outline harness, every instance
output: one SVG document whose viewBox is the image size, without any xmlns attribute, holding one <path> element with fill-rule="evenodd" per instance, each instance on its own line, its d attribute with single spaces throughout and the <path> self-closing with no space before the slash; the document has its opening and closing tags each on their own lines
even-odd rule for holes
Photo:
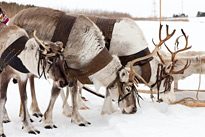
<svg viewBox="0 0 205 137">
<path fill-rule="evenodd" d="M 68 69 L 68 73 L 72 76 L 77 78 L 82 84 L 92 84 L 92 83 L 88 77 L 91 75 L 95 74 L 97 72 L 103 68 L 111 62 L 112 58 L 112 57 L 106 48 L 104 48 L 88 65 L 81 69 L 74 69 L 67 66 L 69 65 L 66 65 Z"/>
<path fill-rule="evenodd" d="M 151 75 L 151 67 L 149 61 L 150 61 L 154 58 L 152 57 L 149 58 L 135 63 L 134 66 L 140 65 L 139 66 L 141 67 L 142 73 L 141 75 L 147 83 L 150 81 Z M 123 56 L 119 56 L 119 58 L 123 66 L 124 66 L 129 62 L 133 60 L 138 58 L 143 57 L 150 54 L 149 48 L 148 47 L 143 50 L 141 50 L 141 51 L 131 55 Z M 144 83 L 140 80 L 142 79 L 138 79 L 140 83 Z"/>
<path fill-rule="evenodd" d="M 39 55 L 38 68 L 38 72 L 39 78 L 43 77 L 41 76 L 44 75 L 44 78 L 47 79 L 46 77 L 46 73 L 49 73 L 49 71 L 52 69 L 50 68 L 55 69 L 55 67 L 54 67 L 57 61 L 58 62 L 66 64 L 65 63 L 64 57 L 61 50 L 57 50 L 59 51 L 55 54 L 51 53 L 53 52 L 51 48 L 50 50 L 47 54 L 43 54 L 43 50 L 39 50 Z M 61 67 L 63 67 L 63 65 L 60 65 L 60 68 L 64 75 L 66 76 L 65 71 L 65 69 Z M 40 65 L 42 65 L 42 71 L 40 74 Z M 48 63 L 49 66 L 47 70 L 47 72 L 45 71 Z M 54 76 L 55 78 L 55 73 L 53 74 Z M 55 72 L 55 70 L 52 71 Z"/>
<path fill-rule="evenodd" d="M 89 17 L 99 28 L 102 32 L 105 38 L 105 44 L 107 49 L 109 50 L 110 48 L 110 44 L 112 37 L 112 35 L 115 23 L 120 21 L 116 19 L 103 18 L 101 17 Z M 150 82 L 149 81 L 151 77 L 151 69 L 149 61 L 150 61 L 154 58 L 152 57 L 149 58 L 141 61 L 140 61 L 134 64 L 134 66 L 139 65 L 141 68 L 142 72 L 142 76 L 145 80 L 146 82 Z M 129 55 L 125 56 L 119 56 L 119 58 L 121 62 L 122 65 L 124 66 L 129 62 L 137 58 L 139 58 L 147 55 L 151 53 L 150 52 L 148 48 L 143 49 L 145 50 L 141 50 L 141 51 L 134 54 Z M 140 80 L 142 79 L 138 79 L 140 83 L 144 83 Z"/>
<path fill-rule="evenodd" d="M 157 85 L 158 101 L 159 99 L 159 90 L 160 87 L 163 79 L 164 81 L 165 79 L 164 84 L 165 90 L 162 92 L 160 92 L 161 93 L 165 93 L 170 91 L 171 87 L 171 84 L 173 80 L 173 78 L 170 74 L 165 71 L 165 66 L 164 68 L 163 64 L 159 63 L 158 66 L 157 70 L 156 81 L 155 83 L 151 85 L 151 89 L 152 88 Z"/>
<path fill-rule="evenodd" d="M 22 62 L 17 56 L 24 50 L 26 42 L 28 41 L 28 37 L 24 36 L 23 36 L 19 38 L 13 42 L 10 46 L 5 49 L 0 58 L 0 72 L 2 72 L 4 68 L 8 65 L 9 65 L 13 68 L 23 73 L 29 73 L 28 69 L 24 66 Z"/>
<path fill-rule="evenodd" d="M 98 27 L 102 32 L 104 36 L 105 44 L 106 47 L 109 51 L 110 47 L 110 43 L 112 38 L 112 34 L 115 23 L 119 20 L 116 19 L 112 19 L 99 17 L 98 18 L 94 17 L 90 17 L 90 18 Z"/>
<path fill-rule="evenodd" d="M 55 30 L 51 40 L 52 42 L 61 41 L 65 47 L 66 43 L 67 45 L 68 38 L 69 36 L 74 23 L 75 23 L 76 17 L 68 15 L 65 14 L 67 13 L 63 13 L 58 22 Z"/>
<path fill-rule="evenodd" d="M 118 104 L 130 95 L 131 95 L 131 92 L 129 92 L 126 94 L 122 92 L 123 85 L 127 83 L 123 82 L 120 82 L 119 72 L 123 67 L 123 66 L 119 69 L 118 70 L 116 74 L 117 76 L 115 80 L 108 85 L 106 89 L 107 91 L 111 89 L 111 88 L 115 88 L 116 87 L 115 85 L 119 86 L 118 87 L 119 98 L 118 99 Z M 143 98 L 139 95 L 135 86 L 134 85 L 133 83 L 131 87 L 133 90 L 134 88 L 134 92 L 136 96 L 137 100 L 137 101 L 140 107 L 139 99 L 140 97 L 143 101 Z M 131 91 L 133 91 L 132 89 Z"/>
</svg>

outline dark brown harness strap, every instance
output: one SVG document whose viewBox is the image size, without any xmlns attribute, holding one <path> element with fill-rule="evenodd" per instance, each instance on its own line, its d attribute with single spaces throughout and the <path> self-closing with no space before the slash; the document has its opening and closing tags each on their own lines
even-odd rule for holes
<svg viewBox="0 0 205 137">
<path fill-rule="evenodd" d="M 152 57 L 149 58 L 144 60 L 142 60 L 140 61 L 135 63 L 134 66 L 139 65 L 141 67 L 142 73 L 141 75 L 147 83 L 150 81 L 151 75 L 151 69 L 149 61 L 150 61 L 154 58 Z M 150 54 L 150 52 L 148 48 L 148 47 L 143 50 L 137 53 L 131 55 L 125 56 L 120 56 L 119 58 L 123 66 L 125 66 L 128 62 L 138 58 L 143 57 Z M 140 83 L 144 83 L 140 80 L 139 78 Z"/>
<path fill-rule="evenodd" d="M 149 83 L 151 76 L 151 67 L 149 62 L 146 63 L 142 65 L 140 65 L 142 72 L 142 74 L 141 75 L 144 80 L 148 83 Z M 144 83 L 141 81 L 140 79 L 140 83 Z"/>
<path fill-rule="evenodd" d="M 97 72 L 103 68 L 108 64 L 109 64 L 112 59 L 112 57 L 106 48 L 104 48 L 89 64 L 85 67 L 81 69 L 75 69 L 69 68 L 69 70 L 68 70 L 70 75 L 76 77 L 81 83 L 86 84 L 91 84 L 93 83 L 89 80 L 88 76 L 92 75 Z"/>
<path fill-rule="evenodd" d="M 7 65 L 8 64 L 15 69 L 23 73 L 29 73 L 29 72 L 25 66 L 24 66 L 22 62 L 17 56 L 25 49 L 25 45 L 28 40 L 28 37 L 27 36 L 23 36 L 19 38 L 13 42 L 10 46 L 5 49 L 1 56 L 0 61 L 0 71 L 4 71 L 3 70 Z"/>
<path fill-rule="evenodd" d="M 117 20 L 115 19 L 101 18 L 97 18 L 95 22 L 96 24 L 102 32 L 105 38 L 106 45 L 105 43 L 105 45 L 108 50 L 109 50 L 110 46 L 110 42 L 112 38 L 112 34 L 114 26 L 114 24 L 115 24 Z"/>
<path fill-rule="evenodd" d="M 75 23 L 76 17 L 67 15 L 64 13 L 61 18 L 60 18 L 58 22 L 52 38 L 51 41 L 54 42 L 59 41 L 63 42 L 64 47 L 65 46 L 68 40 L 68 38 L 69 36 L 74 23 Z"/>
<path fill-rule="evenodd" d="M 123 56 L 119 56 L 119 58 L 123 66 L 124 66 L 129 62 L 133 60 L 138 58 L 143 57 L 150 54 L 149 48 L 148 47 L 143 50 L 137 53 L 131 55 Z M 146 59 L 138 62 L 133 65 L 141 65 L 146 63 L 153 59 L 153 57 Z"/>
</svg>

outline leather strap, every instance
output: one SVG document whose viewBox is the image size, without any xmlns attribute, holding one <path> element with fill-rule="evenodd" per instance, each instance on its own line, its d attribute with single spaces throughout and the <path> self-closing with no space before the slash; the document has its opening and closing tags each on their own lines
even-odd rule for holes
<svg viewBox="0 0 205 137">
<path fill-rule="evenodd" d="M 97 25 L 102 32 L 105 38 L 105 45 L 108 50 L 109 50 L 110 46 L 110 41 L 111 43 L 113 29 L 115 24 L 117 20 L 116 19 L 102 18 L 103 17 L 93 18 L 91 17 L 90 19 Z"/>
<path fill-rule="evenodd" d="M 119 58 L 123 66 L 124 66 L 129 62 L 133 60 L 138 58 L 143 57 L 150 54 L 149 48 L 148 47 L 143 50 L 137 53 L 131 55 L 123 56 L 119 56 Z M 140 61 L 134 64 L 135 65 L 141 65 L 146 63 L 152 60 L 153 58 L 154 57 L 150 57 L 150 58 Z"/>
<path fill-rule="evenodd" d="M 73 69 L 68 67 L 68 73 L 72 76 L 76 77 L 81 83 L 86 84 L 92 84 L 92 83 L 88 77 L 89 76 L 94 74 L 103 68 L 107 65 L 109 64 L 112 59 L 112 57 L 106 48 L 104 48 L 89 64 L 85 67 L 81 69 Z"/>
<path fill-rule="evenodd" d="M 24 36 L 23 36 L 19 38 L 13 42 L 10 46 L 5 49 L 1 56 L 0 61 L 0 72 L 2 72 L 4 68 L 8 65 L 9 65 L 15 69 L 23 73 L 29 73 L 28 69 L 24 66 L 22 62 L 17 56 L 25 49 L 25 45 L 28 40 L 28 37 Z"/>
<path fill-rule="evenodd" d="M 69 36 L 74 23 L 75 23 L 76 17 L 68 15 L 65 14 L 67 13 L 64 13 L 61 18 L 60 18 L 58 22 L 52 38 L 51 41 L 54 42 L 59 41 L 63 42 L 64 47 L 65 46 L 68 40 L 68 38 Z"/>
<path fill-rule="evenodd" d="M 151 67 L 149 62 L 146 63 L 142 65 L 140 65 L 142 72 L 142 74 L 141 75 L 144 80 L 148 83 L 149 83 L 151 76 Z M 140 83 L 144 83 L 141 81 L 140 79 Z"/>
</svg>

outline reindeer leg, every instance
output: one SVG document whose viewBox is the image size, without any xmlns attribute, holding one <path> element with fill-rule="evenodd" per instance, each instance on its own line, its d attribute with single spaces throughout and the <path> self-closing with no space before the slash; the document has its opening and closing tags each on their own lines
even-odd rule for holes
<svg viewBox="0 0 205 137">
<path fill-rule="evenodd" d="M 78 107 L 79 109 L 84 110 L 86 110 L 90 108 L 88 107 L 84 104 L 84 103 L 82 95 L 82 89 L 83 85 L 82 84 L 78 82 L 78 89 L 79 87 L 78 94 L 78 105 L 79 103 Z"/>
<path fill-rule="evenodd" d="M 7 99 L 6 95 L 7 93 L 7 89 L 10 78 L 8 78 L 9 76 L 2 72 L 0 76 L 0 137 L 6 137 L 4 133 L 3 127 L 3 123 L 5 120 L 9 120 L 10 121 L 8 117 L 7 110 L 6 112 L 5 104 Z"/>
<path fill-rule="evenodd" d="M 169 104 L 176 101 L 176 97 L 174 91 L 174 85 L 173 84 L 175 83 L 172 83 L 170 92 L 166 93 L 160 93 L 160 97 L 163 101 L 164 102 Z M 161 89 L 160 91 L 162 91 Z"/>
<path fill-rule="evenodd" d="M 3 109 L 3 115 L 4 113 L 3 118 L 3 123 L 9 123 L 10 121 L 9 117 L 8 116 L 7 110 L 6 109 L 4 104 Z M 7 96 L 5 99 L 5 104 L 7 100 Z"/>
<path fill-rule="evenodd" d="M 106 94 L 103 106 L 102 110 L 101 115 L 107 114 L 111 114 L 115 112 L 115 110 L 112 103 L 112 99 L 111 98 L 109 89 L 106 89 Z"/>
<path fill-rule="evenodd" d="M 38 117 L 42 117 L 43 116 L 39 108 L 36 96 L 35 88 L 34 83 L 34 75 L 33 75 L 29 77 L 30 83 L 31 92 L 32 102 L 30 108 L 31 112 L 32 110 L 32 115 Z"/>
<path fill-rule="evenodd" d="M 174 90 L 177 91 L 178 89 L 178 81 L 174 81 Z"/>
<path fill-rule="evenodd" d="M 22 128 L 27 132 L 30 134 L 39 134 L 40 132 L 39 130 L 35 129 L 33 125 L 31 123 L 30 118 L 27 107 L 27 100 L 26 85 L 28 80 L 27 78 L 24 80 L 18 80 L 20 95 L 21 96 L 22 108 L 23 112 L 22 110 L 23 113 L 22 114 L 23 127 Z"/>
<path fill-rule="evenodd" d="M 66 97 L 65 96 L 64 91 L 62 88 L 60 93 L 61 97 L 61 98 L 64 104 L 63 105 L 63 114 L 68 117 L 71 117 L 72 115 L 72 108 L 67 102 L 66 100 L 65 102 Z M 66 90 L 68 96 L 69 93 L 69 88 L 67 85 Z"/>
<path fill-rule="evenodd" d="M 64 92 L 63 89 L 60 94 L 63 101 L 64 101 L 63 110 L 63 114 L 68 117 L 71 117 L 72 113 L 72 108 L 67 102 L 67 98 L 66 100 L 67 95 L 69 94 L 69 88 L 67 85 L 66 91 L 66 95 L 67 93 L 66 98 Z M 79 91 L 78 91 L 79 93 L 77 93 L 78 109 L 85 110 L 90 108 L 88 107 L 84 104 L 84 103 L 82 99 L 82 97 L 80 93 L 83 93 L 82 92 L 82 88 L 83 87 L 79 86 L 79 81 L 78 83 Z"/>
<path fill-rule="evenodd" d="M 73 110 L 72 115 L 71 122 L 79 125 L 80 126 L 85 126 L 87 124 L 91 124 L 85 120 L 80 114 L 78 111 L 77 98 L 77 81 L 75 78 L 73 81 L 73 85 L 69 88 L 71 88 L 72 100 Z"/>
<path fill-rule="evenodd" d="M 45 112 L 43 117 L 44 127 L 47 129 L 57 128 L 53 123 L 52 115 L 53 111 L 53 108 L 56 100 L 59 95 L 59 94 L 61 90 L 54 84 L 53 85 L 51 93 L 51 96 L 48 108 L 47 108 L 46 112 Z"/>
<path fill-rule="evenodd" d="M 4 96 L 3 98 L 1 95 L 0 102 L 0 137 L 6 137 L 4 133 L 3 126 L 3 117 L 4 113 L 3 112 L 3 108 L 5 105 L 6 100 Z"/>
</svg>

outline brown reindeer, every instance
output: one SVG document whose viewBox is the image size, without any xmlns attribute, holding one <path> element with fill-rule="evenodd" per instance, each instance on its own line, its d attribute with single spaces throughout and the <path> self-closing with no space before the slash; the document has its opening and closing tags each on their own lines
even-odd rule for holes
<svg viewBox="0 0 205 137">
<path fill-rule="evenodd" d="M 23 10 L 17 14 L 11 19 L 10 24 L 14 24 L 19 26 L 23 28 L 28 32 L 31 30 L 36 29 L 38 33 L 37 34 L 41 39 L 55 41 L 59 40 L 64 43 L 65 49 L 63 53 L 65 57 L 67 70 L 67 74 L 72 76 L 74 85 L 70 84 L 71 88 L 73 108 L 72 118 L 72 122 L 80 125 L 84 125 L 89 124 L 79 113 L 77 107 L 77 103 L 76 99 L 77 89 L 76 85 L 77 79 L 84 83 L 89 82 L 93 82 L 97 89 L 101 86 L 107 87 L 107 95 L 105 99 L 103 109 L 102 108 L 103 113 L 112 113 L 111 101 L 110 92 L 116 93 L 116 98 L 119 98 L 118 103 L 123 113 L 134 113 L 137 111 L 136 106 L 136 100 L 134 94 L 135 88 L 132 83 L 129 79 L 129 72 L 127 68 L 123 67 L 118 57 L 110 54 L 105 47 L 104 37 L 103 36 L 99 29 L 91 20 L 84 16 L 80 16 L 76 17 L 67 15 L 64 12 L 47 8 L 43 8 L 37 7 Z M 53 105 L 57 96 L 51 97 L 51 98 L 49 107 L 45 113 L 43 119 L 43 121 L 46 127 L 49 126 L 52 128 L 54 127 L 52 120 L 52 115 Z"/>
<path fill-rule="evenodd" d="M 62 58 L 55 58 L 57 54 L 50 49 L 46 51 L 37 43 L 40 42 L 42 46 L 42 42 L 33 38 L 29 39 L 26 31 L 16 26 L 7 26 L 3 24 L 0 24 L 0 34 L 5 34 L 0 36 L 0 56 L 1 54 L 0 63 L 1 72 L 0 77 L 0 136 L 5 137 L 3 129 L 3 122 L 8 122 L 10 121 L 8 117 L 7 111 L 5 105 L 7 98 L 7 89 L 10 79 L 15 78 L 17 81 L 19 86 L 20 96 L 22 104 L 22 113 L 23 129 L 27 132 L 33 134 L 41 133 L 31 124 L 27 108 L 27 100 L 26 87 L 27 81 L 29 76 L 34 75 L 39 76 L 45 72 L 45 77 L 49 72 L 48 76 L 55 81 L 54 82 L 52 90 L 58 91 L 62 88 L 67 85 L 67 81 L 64 72 L 62 63 L 64 62 Z M 55 43 L 50 43 L 48 46 L 54 45 L 59 46 Z"/>
</svg>

